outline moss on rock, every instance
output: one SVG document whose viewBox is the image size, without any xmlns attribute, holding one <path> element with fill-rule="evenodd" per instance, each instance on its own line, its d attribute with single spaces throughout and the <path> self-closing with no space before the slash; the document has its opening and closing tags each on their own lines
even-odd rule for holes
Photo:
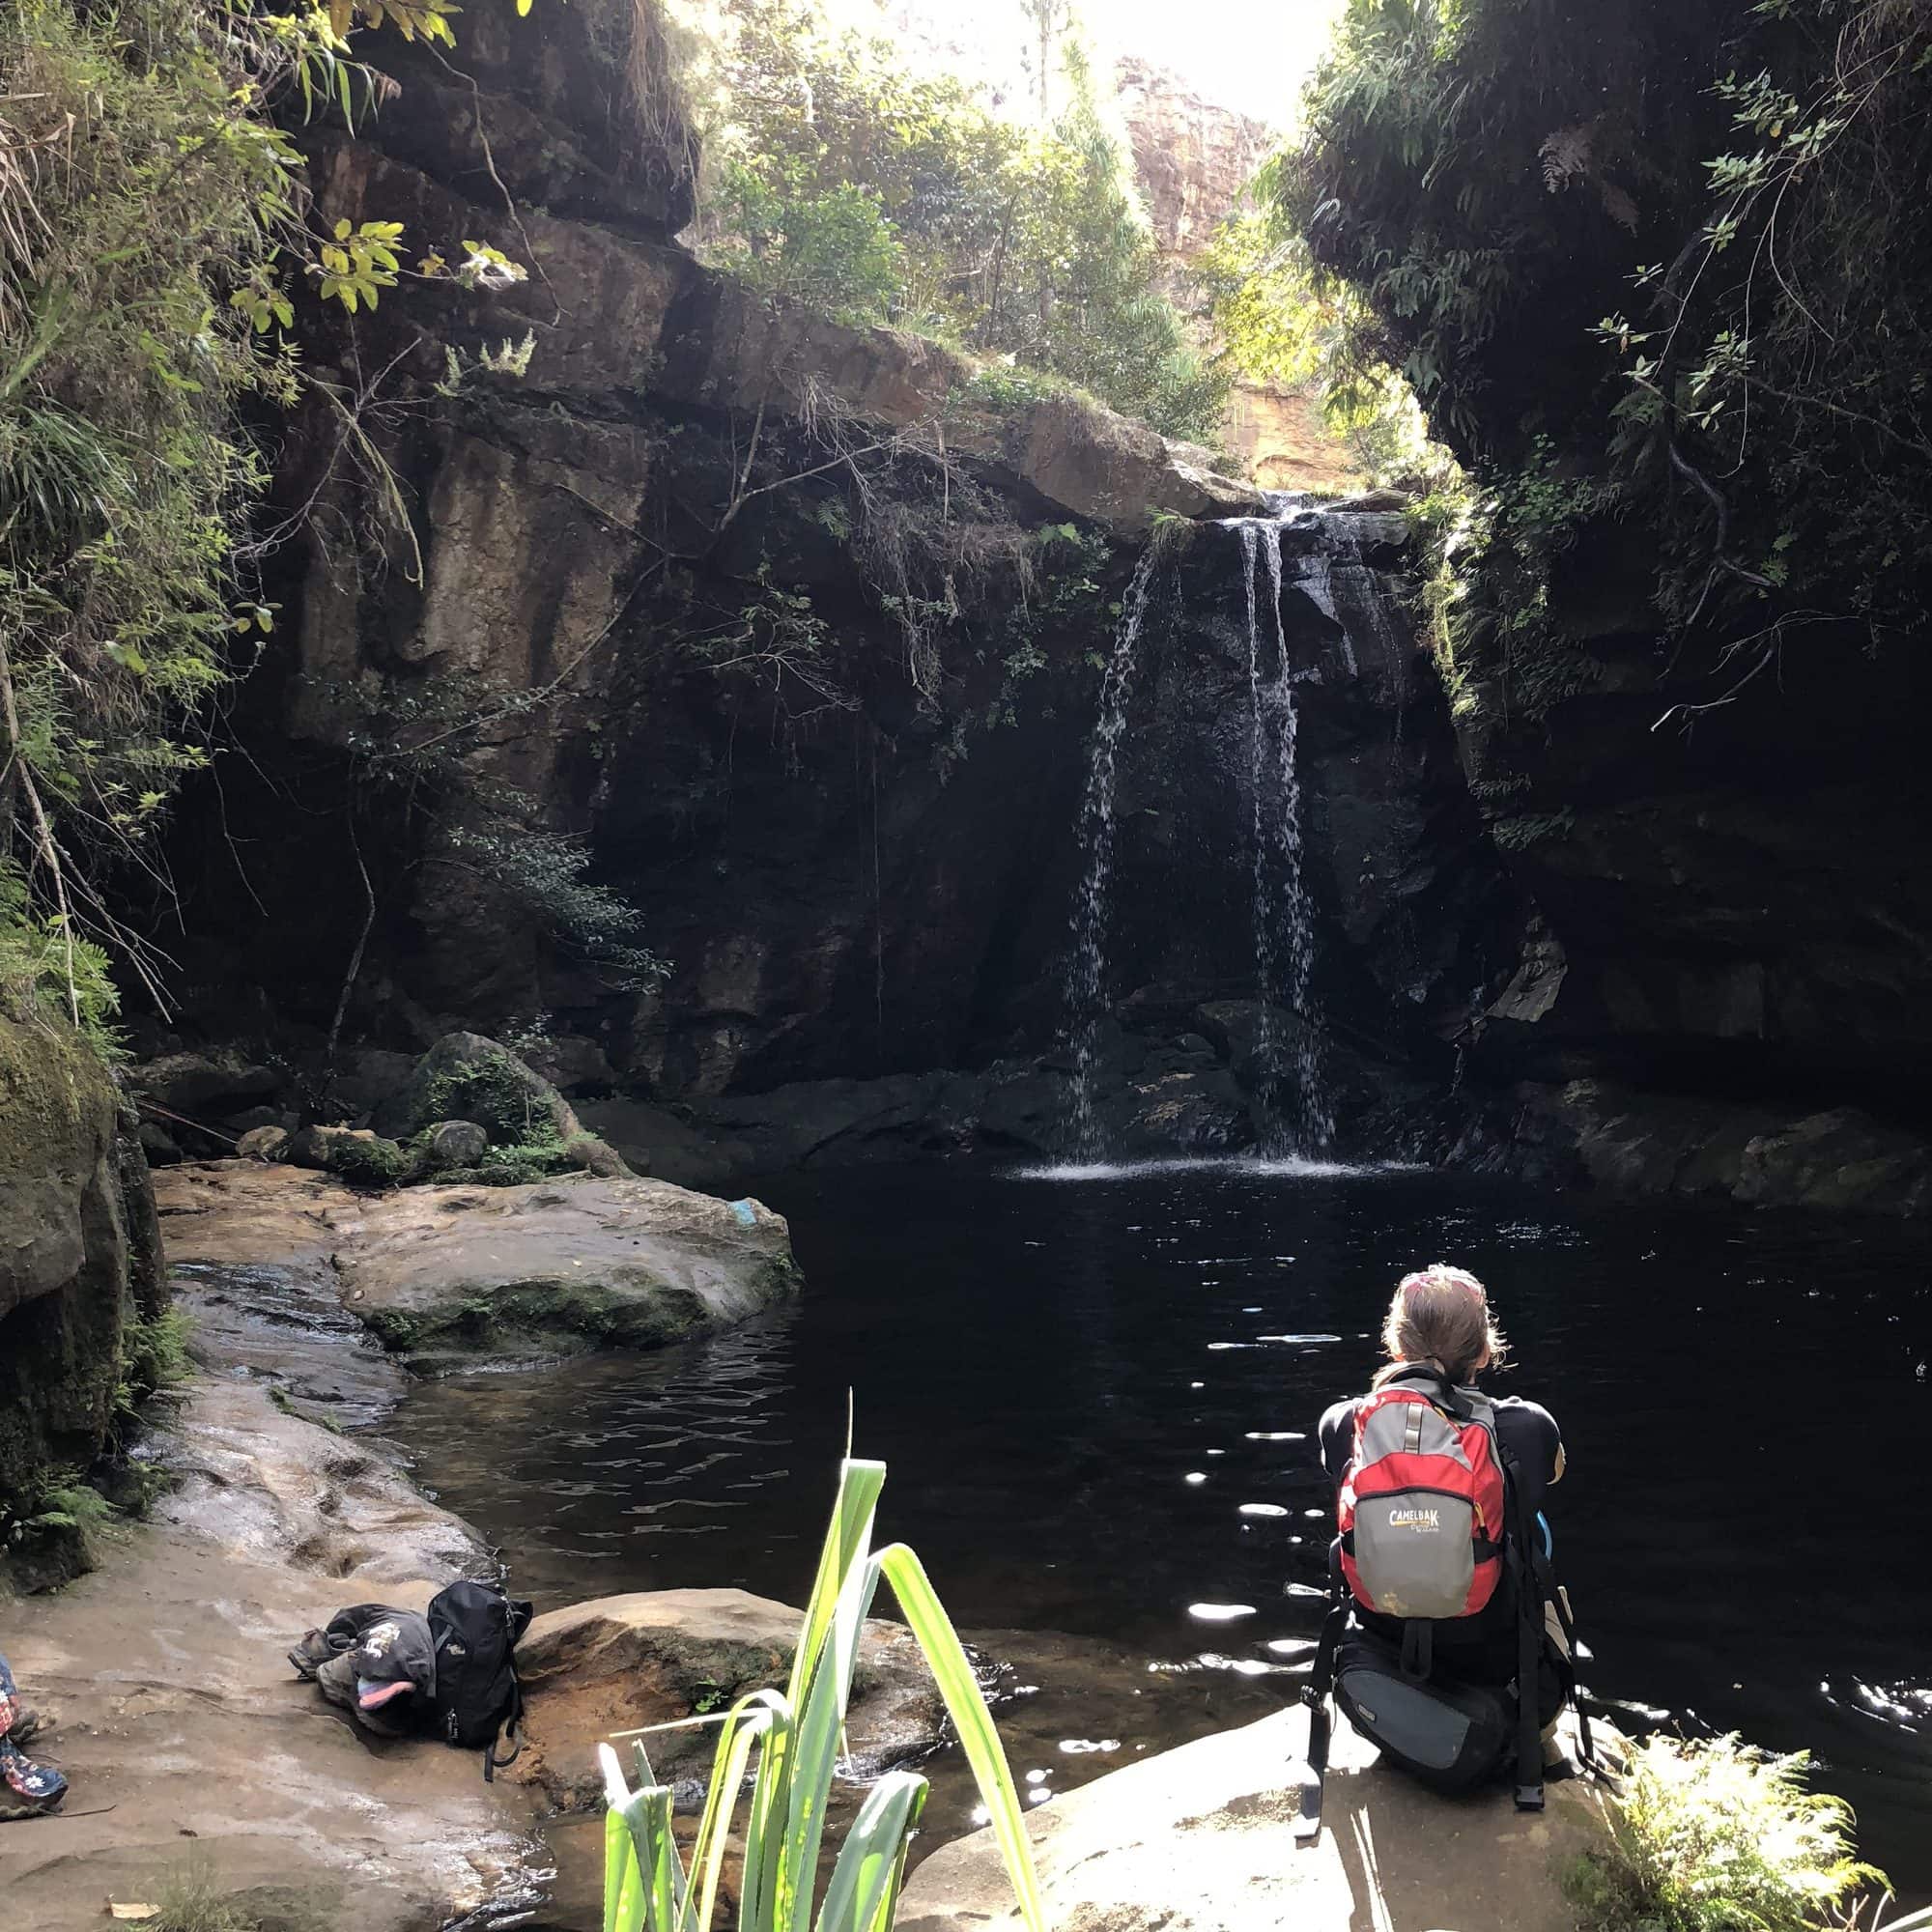
<svg viewBox="0 0 1932 1932">
<path fill-rule="evenodd" d="M 79 1036 L 60 1027 L 0 1017 L 0 1548 L 38 1516 L 48 1492 L 90 1468 L 108 1439 L 123 1390 L 131 1387 L 124 1345 L 133 1309 L 130 1239 L 124 1211 L 118 1098 L 106 1069 Z"/>
<path fill-rule="evenodd" d="M 580 1170 L 606 1177 L 628 1175 L 630 1169 L 609 1145 L 585 1129 L 560 1093 L 501 1044 L 477 1034 L 456 1033 L 440 1038 L 417 1065 L 406 1101 L 412 1148 L 424 1149 L 437 1126 L 452 1121 L 472 1122 L 486 1132 L 491 1146 L 479 1160 L 438 1177 L 443 1180 L 488 1185 L 519 1185 Z"/>
</svg>

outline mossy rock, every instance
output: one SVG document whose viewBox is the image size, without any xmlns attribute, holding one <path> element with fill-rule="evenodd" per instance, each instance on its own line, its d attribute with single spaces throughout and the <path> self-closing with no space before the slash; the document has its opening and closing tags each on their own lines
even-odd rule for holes
<svg viewBox="0 0 1932 1932">
<path fill-rule="evenodd" d="M 56 1025 L 18 1022 L 0 1013 L 0 1540 L 24 1519 L 44 1514 L 41 1499 L 61 1471 L 71 1480 L 92 1467 L 108 1439 L 124 1377 L 124 1337 L 134 1311 L 133 1247 L 128 1230 L 117 1094 L 105 1067 L 81 1037 Z M 38 1582 L 81 1566 L 84 1543 L 56 1527 L 40 1555 L 56 1559 Z M 128 1175 L 145 1177 L 139 1159 L 127 1151 Z"/>
<path fill-rule="evenodd" d="M 609 1178 L 628 1175 L 630 1170 L 612 1149 L 585 1128 L 558 1091 L 501 1044 L 478 1034 L 457 1033 L 440 1037 L 417 1065 L 406 1095 L 407 1130 L 420 1145 L 439 1126 L 453 1120 L 473 1122 L 484 1130 L 491 1146 L 482 1158 L 438 1177 L 445 1180 L 490 1185 L 520 1185 L 579 1169 Z"/>
<path fill-rule="evenodd" d="M 288 1145 L 286 1158 L 295 1165 L 331 1173 L 353 1186 L 387 1188 L 404 1185 L 421 1177 L 426 1165 L 421 1150 L 363 1130 L 312 1126 L 299 1131 Z"/>
</svg>

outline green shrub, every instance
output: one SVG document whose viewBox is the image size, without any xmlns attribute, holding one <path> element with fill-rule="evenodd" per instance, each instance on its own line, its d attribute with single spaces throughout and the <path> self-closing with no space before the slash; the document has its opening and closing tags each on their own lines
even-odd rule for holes
<svg viewBox="0 0 1932 1932">
<path fill-rule="evenodd" d="M 1030 132 L 996 113 L 961 81 L 914 76 L 890 43 L 825 32 L 810 0 L 729 0 L 711 150 L 722 157 L 705 195 L 700 233 L 710 257 L 768 292 L 796 297 L 852 322 L 893 323 L 978 351 L 1009 354 L 1029 368 L 1074 383 L 1166 434 L 1206 440 L 1217 430 L 1228 377 L 1196 352 L 1183 317 L 1160 288 L 1161 261 L 1132 185 L 1126 154 L 1097 117 L 1078 52 L 1066 49 L 1070 102 L 1051 127 Z"/>
<path fill-rule="evenodd" d="M 1605 1852 L 1585 1854 L 1567 1875 L 1566 1889 L 1590 1932 L 1819 1932 L 1843 1922 L 1842 1910 L 1857 1893 L 1884 1888 L 1883 1875 L 1855 1858 L 1850 1808 L 1835 1798 L 1807 1789 L 1808 1754 L 1777 1756 L 1744 1745 L 1734 1736 L 1705 1741 L 1654 1738 L 1634 1748 L 1622 1795 L 1612 1805 L 1613 1843 Z"/>
</svg>

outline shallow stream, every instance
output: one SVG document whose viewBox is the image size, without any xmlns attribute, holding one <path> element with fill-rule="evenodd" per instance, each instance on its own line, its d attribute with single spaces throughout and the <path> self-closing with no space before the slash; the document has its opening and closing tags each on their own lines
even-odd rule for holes
<svg viewBox="0 0 1932 1932">
<path fill-rule="evenodd" d="M 1492 1387 L 1544 1401 L 1562 1424 L 1571 1465 L 1549 1510 L 1599 1695 L 1782 1748 L 1809 1747 L 1861 1813 L 1862 1846 L 1914 1903 L 1932 1898 L 1932 1635 L 1921 1473 L 1932 1434 L 1932 1301 L 1923 1238 L 1885 1224 L 1634 1206 L 1434 1174 L 1153 1167 L 1050 1179 L 957 1165 L 775 1176 L 754 1191 L 788 1215 L 809 1286 L 794 1311 L 672 1351 L 419 1386 L 393 1420 L 440 1497 L 503 1547 L 519 1589 L 545 1604 L 630 1589 L 734 1585 L 797 1603 L 810 1580 L 854 1392 L 857 1451 L 889 1462 L 880 1533 L 915 1544 L 962 1629 L 1036 1634 L 994 1643 L 1038 1690 L 1002 1711 L 1018 1769 L 1043 1793 L 1275 1705 L 1299 1686 L 1296 1660 L 1318 1624 L 1330 1502 L 1311 1440 L 1321 1407 L 1366 1384 L 1389 1286 L 1406 1265 L 1451 1259 L 1487 1279 L 1520 1365 Z M 940 1834 L 964 1826 L 971 1799 L 942 1762 L 928 1821 Z"/>
</svg>

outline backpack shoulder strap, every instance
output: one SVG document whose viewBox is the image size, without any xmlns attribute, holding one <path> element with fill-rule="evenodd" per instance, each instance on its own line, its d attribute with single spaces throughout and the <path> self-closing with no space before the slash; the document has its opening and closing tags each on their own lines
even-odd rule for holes
<svg viewBox="0 0 1932 1932">
<path fill-rule="evenodd" d="M 1528 1520 L 1515 1457 L 1502 1449 L 1498 1438 L 1498 1456 L 1504 1469 L 1508 1516 L 1507 1555 L 1516 1588 L 1519 1631 L 1517 1684 L 1518 1723 L 1515 1802 L 1518 1811 L 1541 1811 L 1545 1804 L 1539 1699 L 1540 1666 L 1545 1646 L 1541 1581 L 1532 1552 L 1538 1548 L 1534 1523 Z"/>
<path fill-rule="evenodd" d="M 1346 1585 L 1339 1584 L 1322 1625 L 1307 1681 L 1302 1688 L 1302 1699 L 1308 1711 L 1308 1737 L 1293 1833 L 1297 1842 L 1311 1842 L 1320 1833 L 1323 1783 L 1330 1746 L 1332 1722 L 1330 1697 L 1333 1689 L 1338 1647 L 1350 1618 L 1350 1601 Z"/>
</svg>

